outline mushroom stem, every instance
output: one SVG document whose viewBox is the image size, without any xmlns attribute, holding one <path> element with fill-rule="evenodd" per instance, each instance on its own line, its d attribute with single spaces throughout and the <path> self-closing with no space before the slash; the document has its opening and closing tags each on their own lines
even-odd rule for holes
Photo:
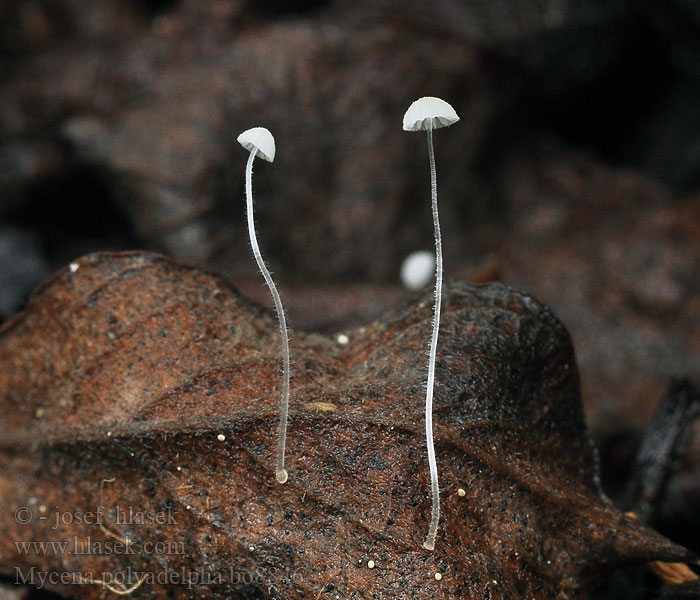
<svg viewBox="0 0 700 600">
<path fill-rule="evenodd" d="M 283 378 L 282 395 L 280 403 L 280 425 L 277 449 L 276 470 L 276 478 L 279 483 L 285 483 L 288 478 L 288 474 L 284 467 L 290 383 L 290 360 L 288 334 L 284 310 L 279 293 L 273 280 L 263 261 L 255 233 L 253 213 L 252 178 L 252 167 L 258 148 L 253 148 L 250 153 L 246 169 L 246 189 L 247 219 L 249 235 L 254 256 L 269 289 L 273 299 L 278 318 L 280 334 L 282 342 L 283 372 Z"/>
<path fill-rule="evenodd" d="M 437 180 L 432 135 L 432 126 L 429 122 L 427 129 L 427 134 L 430 168 L 432 208 L 436 254 L 436 278 L 434 302 L 434 316 L 432 324 L 432 334 L 430 346 L 426 397 L 425 418 L 426 441 L 431 481 L 432 505 L 432 514 L 428 533 L 423 545 L 426 550 L 434 550 L 440 515 L 440 504 L 438 475 L 434 447 L 432 421 L 432 406 L 435 375 L 435 367 L 440 318 L 442 289 L 442 248 L 437 199 Z"/>
</svg>

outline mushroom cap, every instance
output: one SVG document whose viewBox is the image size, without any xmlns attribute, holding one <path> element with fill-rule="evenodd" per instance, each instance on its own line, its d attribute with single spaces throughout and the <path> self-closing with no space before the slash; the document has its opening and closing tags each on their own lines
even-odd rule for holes
<svg viewBox="0 0 700 600">
<path fill-rule="evenodd" d="M 403 119 L 403 130 L 408 131 L 426 130 L 429 126 L 433 129 L 449 126 L 459 120 L 459 118 L 452 106 L 442 99 L 435 97 L 422 97 L 412 103 L 406 112 Z"/>
<path fill-rule="evenodd" d="M 254 127 L 245 131 L 238 136 L 237 140 L 246 150 L 250 151 L 257 150 L 258 155 L 269 162 L 273 162 L 276 150 L 274 138 L 268 129 L 261 127 Z"/>
</svg>

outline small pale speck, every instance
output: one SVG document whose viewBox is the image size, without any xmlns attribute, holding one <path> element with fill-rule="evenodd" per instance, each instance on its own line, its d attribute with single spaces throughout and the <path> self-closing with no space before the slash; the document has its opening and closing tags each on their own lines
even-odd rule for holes
<svg viewBox="0 0 700 600">
<path fill-rule="evenodd" d="M 466 492 L 464 489 L 460 488 L 459 487 L 458 492 L 457 490 L 458 496 L 462 497 L 466 496 Z"/>
<path fill-rule="evenodd" d="M 369 560 L 367 564 L 367 565 L 369 569 L 373 569 L 375 566 L 375 562 L 373 560 Z"/>
<path fill-rule="evenodd" d="M 413 253 L 406 257 L 401 266 L 400 273 L 400 280 L 408 290 L 418 290 L 422 288 L 430 282 L 435 272 L 435 257 L 433 253 L 429 251 L 419 251 Z"/>
<path fill-rule="evenodd" d="M 220 433 L 217 437 L 218 441 L 222 442 L 225 441 L 226 438 L 225 435 Z"/>
<path fill-rule="evenodd" d="M 306 404 L 306 407 L 311 410 L 325 412 L 333 411 L 337 408 L 334 404 L 325 402 L 311 402 Z"/>
<path fill-rule="evenodd" d="M 347 345 L 349 342 L 349 337 L 345 334 L 339 334 L 337 337 L 337 342 L 341 345 Z"/>
<path fill-rule="evenodd" d="M 188 510 L 192 509 L 191 508 L 191 507 L 188 503 L 186 506 L 187 511 Z"/>
<path fill-rule="evenodd" d="M 35 414 L 36 418 L 42 418 L 45 414 L 45 409 L 42 407 L 40 407 L 36 409 Z"/>
<path fill-rule="evenodd" d="M 438 572 L 436 572 L 434 576 L 437 581 L 440 581 L 442 578 L 442 574 Z"/>
<path fill-rule="evenodd" d="M 182 467 L 181 466 L 177 466 L 177 471 L 182 471 Z"/>
<path fill-rule="evenodd" d="M 71 263 L 69 267 L 71 272 L 74 273 L 79 269 L 79 264 L 74 262 L 75 263 Z"/>
<path fill-rule="evenodd" d="M 111 437 L 112 436 L 112 432 L 110 431 L 107 432 L 107 437 Z"/>
<path fill-rule="evenodd" d="M 47 507 L 43 504 L 39 506 L 39 512 L 41 513 L 45 513 L 47 511 Z"/>
<path fill-rule="evenodd" d="M 250 546 L 249 548 L 249 552 L 250 550 L 251 552 L 255 550 L 254 546 Z"/>
</svg>

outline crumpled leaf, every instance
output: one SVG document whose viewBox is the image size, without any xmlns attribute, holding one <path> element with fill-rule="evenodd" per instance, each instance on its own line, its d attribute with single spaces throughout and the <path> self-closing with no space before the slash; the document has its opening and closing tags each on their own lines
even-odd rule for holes
<svg viewBox="0 0 700 600">
<path fill-rule="evenodd" d="M 47 575 L 46 587 L 68 596 L 94 598 L 130 591 L 135 598 L 327 598 L 579 598 L 584 589 L 618 566 L 652 560 L 689 561 L 690 553 L 616 510 L 600 491 L 595 455 L 583 419 L 573 350 L 566 330 L 545 306 L 498 283 L 479 287 L 456 282 L 446 286 L 436 375 L 435 430 L 443 513 L 435 552 L 420 547 L 431 515 L 423 432 L 425 358 L 432 307 L 430 293 L 370 326 L 347 332 L 348 345 L 314 334 L 291 336 L 294 367 L 286 485 L 276 484 L 274 473 L 280 379 L 276 323 L 267 311 L 242 299 L 228 283 L 211 274 L 147 253 L 99 253 L 67 266 L 36 292 L 25 311 L 0 329 L 0 394 L 3 416 L 0 426 L 0 566 L 12 578 Z M 67 547 L 28 548 L 16 542 L 65 541 Z M 102 504 L 102 526 L 91 519 Z"/>
</svg>

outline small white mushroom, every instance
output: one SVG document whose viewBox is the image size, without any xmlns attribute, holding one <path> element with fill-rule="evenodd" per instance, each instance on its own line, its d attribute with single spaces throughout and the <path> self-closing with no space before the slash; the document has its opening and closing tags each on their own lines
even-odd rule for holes
<svg viewBox="0 0 700 600">
<path fill-rule="evenodd" d="M 431 194 L 436 253 L 436 275 L 434 315 L 429 358 L 425 413 L 426 444 L 428 451 L 429 466 L 431 479 L 432 509 L 431 521 L 426 539 L 422 546 L 430 551 L 434 549 L 440 514 L 439 486 L 433 439 L 432 420 L 432 408 L 436 355 L 439 328 L 442 288 L 442 248 L 437 199 L 437 180 L 432 137 L 433 129 L 449 126 L 460 119 L 454 109 L 446 101 L 433 97 L 424 97 L 413 102 L 406 112 L 403 119 L 403 129 L 407 131 L 426 130 L 427 135 L 431 183 Z"/>
<path fill-rule="evenodd" d="M 257 155 L 269 162 L 273 162 L 275 156 L 276 150 L 274 138 L 269 130 L 263 127 L 255 127 L 245 131 L 238 136 L 237 141 L 248 151 L 257 153 Z"/>
<path fill-rule="evenodd" d="M 406 112 L 403 119 L 403 130 L 408 131 L 432 130 L 452 125 L 459 120 L 459 118 L 453 107 L 448 103 L 441 99 L 436 97 L 422 97 L 412 103 Z"/>
<path fill-rule="evenodd" d="M 255 259 L 273 298 L 279 322 L 279 328 L 282 344 L 283 371 L 282 392 L 280 404 L 280 423 L 277 452 L 276 473 L 276 478 L 279 483 L 285 483 L 289 477 L 285 467 L 285 454 L 290 382 L 290 363 L 288 335 L 285 316 L 280 296 L 270 274 L 263 261 L 257 240 L 254 223 L 253 210 L 252 177 L 252 167 L 254 159 L 257 155 L 270 162 L 274 160 L 276 147 L 273 136 L 265 127 L 254 127 L 243 132 L 236 140 L 245 148 L 250 151 L 246 169 L 246 184 L 247 218 L 250 241 Z"/>
</svg>

